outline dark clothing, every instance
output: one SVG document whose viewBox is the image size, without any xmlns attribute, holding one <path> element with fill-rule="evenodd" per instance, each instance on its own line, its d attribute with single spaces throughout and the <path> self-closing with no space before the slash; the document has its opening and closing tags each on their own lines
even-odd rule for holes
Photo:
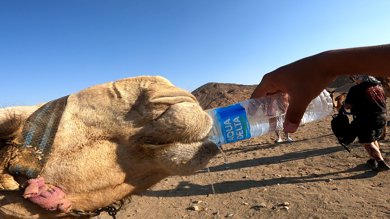
<svg viewBox="0 0 390 219">
<path fill-rule="evenodd" d="M 354 119 L 351 124 L 352 128 L 354 132 L 358 138 L 360 143 L 370 143 L 380 139 L 381 135 L 384 130 L 384 126 L 386 125 L 386 120 L 384 119 L 376 119 L 372 120 L 368 123 L 358 120 Z"/>
<path fill-rule="evenodd" d="M 366 81 L 354 86 L 350 89 L 346 98 L 345 103 L 352 105 L 351 112 L 353 115 L 354 119 L 352 123 L 358 137 L 360 143 L 370 143 L 376 140 L 378 140 L 383 130 L 383 128 L 386 123 L 386 101 L 385 94 L 383 88 L 380 84 Z"/>
</svg>

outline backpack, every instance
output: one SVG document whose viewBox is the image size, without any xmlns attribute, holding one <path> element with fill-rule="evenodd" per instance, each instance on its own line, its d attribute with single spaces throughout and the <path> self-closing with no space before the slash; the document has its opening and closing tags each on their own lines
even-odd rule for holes
<svg viewBox="0 0 390 219">
<path fill-rule="evenodd" d="M 333 115 L 333 117 L 331 121 L 331 126 L 333 133 L 336 137 L 341 145 L 350 153 L 350 149 L 346 146 L 353 142 L 357 136 L 355 133 L 353 126 L 350 124 L 348 116 L 344 113 L 346 113 L 343 106 L 341 108 L 338 113 L 338 114 Z"/>
</svg>

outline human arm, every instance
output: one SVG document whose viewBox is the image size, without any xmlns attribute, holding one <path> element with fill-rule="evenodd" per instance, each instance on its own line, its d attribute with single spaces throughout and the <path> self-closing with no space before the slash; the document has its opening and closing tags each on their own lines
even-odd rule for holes
<svg viewBox="0 0 390 219">
<path fill-rule="evenodd" d="M 308 57 L 302 59 L 287 65 L 281 67 L 265 75 L 260 83 L 251 95 L 251 98 L 256 98 L 275 93 L 281 92 L 289 94 L 289 106 L 286 115 L 286 120 L 284 124 L 284 128 L 286 132 L 295 132 L 307 107 L 311 100 L 321 93 L 322 90 L 339 75 L 367 74 L 378 76 L 390 76 L 390 44 L 384 45 L 333 50 L 327 51 Z"/>
</svg>

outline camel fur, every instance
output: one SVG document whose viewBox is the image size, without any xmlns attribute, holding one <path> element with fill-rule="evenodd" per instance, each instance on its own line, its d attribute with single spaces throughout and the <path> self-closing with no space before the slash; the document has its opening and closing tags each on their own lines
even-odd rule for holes
<svg viewBox="0 0 390 219">
<path fill-rule="evenodd" d="M 206 166 L 209 160 L 218 153 L 217 147 L 206 139 L 212 125 L 211 117 L 202 109 L 194 96 L 185 90 L 176 87 L 164 78 L 157 76 L 142 76 L 133 78 L 128 78 L 91 87 L 69 96 L 47 160 L 36 181 L 29 181 L 47 192 L 57 192 L 69 202 L 69 209 L 63 209 L 60 205 L 49 211 L 30 201 L 30 194 L 23 198 L 23 182 L 7 172 L 7 167 L 12 160 L 15 153 L 12 145 L 22 142 L 21 131 L 28 117 L 42 105 L 0 108 L 0 218 L 47 218 L 67 217 L 70 210 L 91 211 L 104 207 L 138 192 L 144 191 L 164 178 L 173 175 L 188 175 Z"/>
</svg>

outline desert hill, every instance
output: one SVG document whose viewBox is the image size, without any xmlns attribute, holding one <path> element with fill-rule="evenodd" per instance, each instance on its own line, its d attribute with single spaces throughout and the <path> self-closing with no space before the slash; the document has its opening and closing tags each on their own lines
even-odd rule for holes
<svg viewBox="0 0 390 219">
<path fill-rule="evenodd" d="M 225 83 L 208 83 L 193 91 L 192 94 L 196 97 L 203 109 L 209 109 L 222 106 L 225 106 L 248 99 L 253 91 L 256 87 L 256 85 L 245 85 Z"/>
</svg>

